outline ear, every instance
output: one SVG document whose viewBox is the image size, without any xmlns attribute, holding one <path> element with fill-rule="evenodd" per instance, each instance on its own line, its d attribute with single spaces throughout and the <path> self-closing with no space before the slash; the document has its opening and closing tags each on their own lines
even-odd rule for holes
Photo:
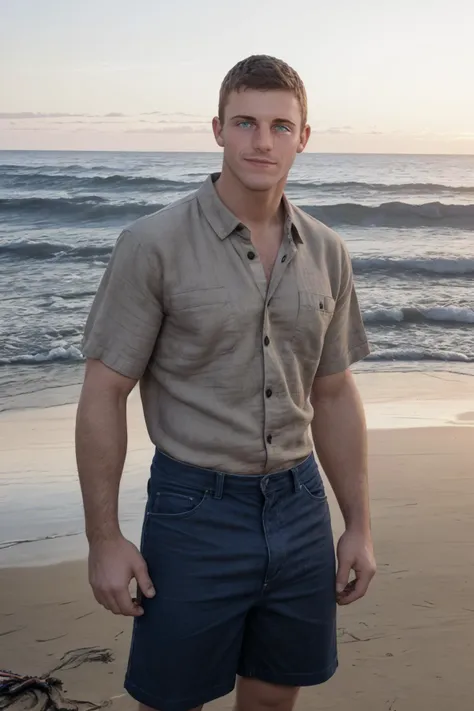
<svg viewBox="0 0 474 711">
<path fill-rule="evenodd" d="M 306 125 L 303 130 L 300 137 L 300 141 L 297 149 L 297 153 L 302 153 L 306 147 L 307 144 L 311 134 L 311 129 L 309 125 Z"/>
<path fill-rule="evenodd" d="M 222 126 L 220 121 L 218 117 L 214 117 L 212 121 L 212 127 L 215 139 L 217 143 L 220 147 L 224 147 L 224 140 L 222 134 Z"/>
</svg>

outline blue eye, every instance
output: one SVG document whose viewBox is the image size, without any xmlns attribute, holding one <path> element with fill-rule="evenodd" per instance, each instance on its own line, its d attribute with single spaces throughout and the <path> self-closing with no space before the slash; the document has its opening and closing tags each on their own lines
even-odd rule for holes
<svg viewBox="0 0 474 711">
<path fill-rule="evenodd" d="M 290 130 L 288 126 L 284 125 L 276 125 L 275 127 L 280 133 L 280 131 L 287 132 Z"/>
<path fill-rule="evenodd" d="M 244 128 L 249 128 L 251 125 L 252 124 L 248 121 L 242 121 L 238 123 L 238 126 Z"/>
</svg>

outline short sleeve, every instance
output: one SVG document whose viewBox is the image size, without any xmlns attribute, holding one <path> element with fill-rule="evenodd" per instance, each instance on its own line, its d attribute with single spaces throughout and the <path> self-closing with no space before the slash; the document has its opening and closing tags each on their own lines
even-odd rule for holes
<svg viewBox="0 0 474 711">
<path fill-rule="evenodd" d="M 85 357 L 99 360 L 122 375 L 139 380 L 146 369 L 155 345 L 161 326 L 163 315 L 160 298 L 162 279 L 159 257 L 150 248 L 143 246 L 135 235 L 129 230 L 124 230 L 118 238 L 92 304 L 86 324 L 82 344 L 82 352 Z"/>
<path fill-rule="evenodd" d="M 353 278 L 351 259 L 345 247 L 343 249 L 340 289 L 331 321 L 326 332 L 321 356 L 316 375 L 317 377 L 336 374 L 345 370 L 353 364 L 369 355 L 370 350 Z"/>
</svg>

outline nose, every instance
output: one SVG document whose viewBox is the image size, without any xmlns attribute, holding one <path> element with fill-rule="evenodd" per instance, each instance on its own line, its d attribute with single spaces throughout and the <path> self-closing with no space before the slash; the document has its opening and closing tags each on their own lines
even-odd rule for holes
<svg viewBox="0 0 474 711">
<path fill-rule="evenodd" d="M 270 127 L 265 125 L 258 126 L 253 135 L 254 139 L 254 149 L 260 152 L 270 152 L 273 147 L 273 139 Z"/>
</svg>

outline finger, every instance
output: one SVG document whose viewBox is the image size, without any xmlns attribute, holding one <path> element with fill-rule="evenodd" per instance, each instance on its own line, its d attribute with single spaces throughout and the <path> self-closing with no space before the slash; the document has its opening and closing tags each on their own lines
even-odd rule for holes
<svg viewBox="0 0 474 711">
<path fill-rule="evenodd" d="M 118 608 L 118 614 L 121 614 L 125 616 L 131 616 L 136 617 L 142 615 L 144 611 L 142 607 L 133 601 L 129 591 L 126 589 L 120 591 L 116 591 L 114 595 L 114 601 Z"/>
<path fill-rule="evenodd" d="M 354 581 L 351 581 L 354 585 L 349 585 L 347 590 L 342 593 L 340 600 L 340 604 L 346 605 L 350 604 L 363 597 L 366 593 L 372 576 L 367 572 L 358 572 Z"/>
<path fill-rule="evenodd" d="M 118 603 L 115 598 L 115 594 L 112 589 L 98 588 L 93 588 L 94 596 L 97 602 L 107 610 L 117 615 L 121 614 L 120 608 Z"/>
<path fill-rule="evenodd" d="M 104 591 L 100 592 L 101 593 L 96 593 L 95 597 L 99 604 L 105 608 L 106 610 L 118 615 L 120 611 L 112 593 Z"/>
<path fill-rule="evenodd" d="M 151 598 L 155 596 L 156 592 L 153 585 L 151 578 L 149 577 L 148 570 L 147 566 L 143 558 L 140 563 L 137 563 L 134 569 L 134 574 L 138 585 L 141 591 L 147 598 Z"/>
<path fill-rule="evenodd" d="M 116 615 L 120 615 L 121 613 L 120 607 L 115 599 L 111 593 L 106 599 L 106 601 L 105 608 L 111 612 Z"/>
<path fill-rule="evenodd" d="M 336 600 L 338 604 L 346 604 L 346 602 L 349 597 L 353 592 L 356 584 L 356 580 L 352 579 L 345 587 L 341 592 L 336 592 Z"/>
<path fill-rule="evenodd" d="M 103 607 L 107 610 L 110 610 L 109 602 L 108 602 L 106 593 L 103 591 L 93 588 L 92 588 L 95 600 Z"/>
<path fill-rule="evenodd" d="M 350 561 L 345 559 L 339 561 L 339 564 L 336 579 L 336 593 L 341 594 L 349 583 L 349 577 L 351 570 L 352 565 Z"/>
</svg>

